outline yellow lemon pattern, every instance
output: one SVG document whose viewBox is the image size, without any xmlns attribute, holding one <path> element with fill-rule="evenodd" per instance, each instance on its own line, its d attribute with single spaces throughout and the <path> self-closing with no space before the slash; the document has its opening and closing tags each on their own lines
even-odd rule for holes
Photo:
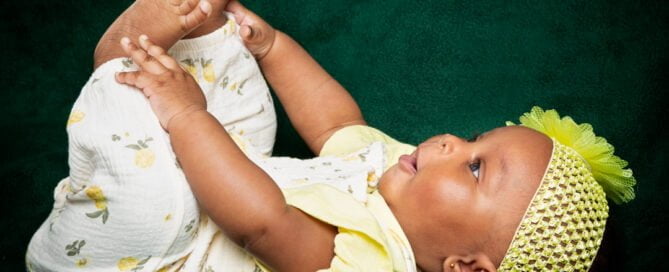
<svg viewBox="0 0 669 272">
<path fill-rule="evenodd" d="M 154 164 L 155 159 L 155 155 L 154 154 L 151 150 L 147 149 L 141 149 L 136 152 L 135 159 L 134 161 L 136 166 L 137 166 L 141 168 L 147 168 Z"/>
<path fill-rule="evenodd" d="M 236 20 L 230 19 L 226 22 L 226 24 L 223 28 L 223 30 L 224 34 L 229 35 L 235 34 L 237 29 L 235 21 Z"/>
<path fill-rule="evenodd" d="M 100 217 L 101 217 L 104 225 L 109 217 L 109 211 L 107 206 L 107 202 L 106 198 L 103 193 L 102 189 L 98 186 L 92 186 L 84 190 L 89 199 L 93 200 L 95 204 L 97 211 L 92 212 L 90 213 L 86 213 L 86 217 L 87 216 L 94 219 Z"/>
<path fill-rule="evenodd" d="M 147 263 L 151 256 L 148 256 L 148 257 L 142 260 L 140 260 L 134 257 L 128 257 L 122 258 L 117 262 L 117 266 L 120 271 L 137 271 L 143 269 L 143 265 Z"/>
<path fill-rule="evenodd" d="M 201 59 L 200 61 L 203 71 L 203 77 L 206 81 L 210 83 L 214 82 L 215 78 L 215 72 L 213 66 L 213 59 L 209 59 L 207 60 Z"/>
<path fill-rule="evenodd" d="M 149 149 L 148 142 L 153 140 L 152 136 L 143 140 L 138 140 L 136 144 L 127 145 L 124 147 L 132 149 L 136 151 L 134 159 L 134 163 L 137 167 L 145 169 L 150 167 L 154 164 L 155 160 L 155 155 L 152 150 Z"/>
<path fill-rule="evenodd" d="M 73 124 L 80 122 L 84 119 L 85 115 L 85 113 L 80 111 L 74 110 L 70 115 L 68 119 L 67 124 L 66 126 L 68 127 Z"/>
<path fill-rule="evenodd" d="M 75 263 L 77 267 L 81 268 L 85 267 L 88 263 L 88 260 L 85 258 L 81 258 L 83 259 L 80 259 Z"/>
</svg>

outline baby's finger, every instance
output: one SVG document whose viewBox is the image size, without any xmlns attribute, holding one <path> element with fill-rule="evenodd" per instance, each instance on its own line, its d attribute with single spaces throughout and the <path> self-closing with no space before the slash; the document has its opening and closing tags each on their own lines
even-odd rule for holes
<svg viewBox="0 0 669 272">
<path fill-rule="evenodd" d="M 200 0 L 197 8 L 192 9 L 188 14 L 180 16 L 181 24 L 183 31 L 189 31 L 193 29 L 206 21 L 206 20 L 212 11 L 212 7 L 210 3 L 206 0 Z M 186 0 L 183 5 L 188 5 L 190 1 Z M 190 6 L 186 6 L 187 8 Z"/>
<path fill-rule="evenodd" d="M 183 15 L 187 14 L 195 8 L 200 1 L 201 0 L 170 0 L 170 3 L 177 12 L 178 14 Z"/>
<path fill-rule="evenodd" d="M 181 69 L 176 61 L 170 56 L 166 52 L 162 47 L 156 45 L 145 35 L 140 35 L 139 40 L 140 46 L 145 50 L 146 50 L 148 54 L 156 59 L 164 66 L 168 69 L 173 70 Z"/>
<path fill-rule="evenodd" d="M 133 61 L 143 70 L 153 74 L 160 74 L 165 72 L 168 70 L 163 65 L 154 58 L 148 54 L 145 50 L 137 46 L 128 38 L 124 36 L 121 41 L 122 46 L 125 52 L 129 54 Z"/>
<path fill-rule="evenodd" d="M 123 84 L 140 89 L 147 97 L 151 95 L 147 91 L 147 87 L 153 82 L 153 78 L 150 75 L 143 71 L 133 71 L 131 72 L 122 72 L 116 73 L 116 81 L 121 84 Z"/>
</svg>

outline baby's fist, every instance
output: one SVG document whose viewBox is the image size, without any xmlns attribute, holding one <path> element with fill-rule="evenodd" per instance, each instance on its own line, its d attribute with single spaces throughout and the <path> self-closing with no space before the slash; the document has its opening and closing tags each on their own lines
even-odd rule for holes
<svg viewBox="0 0 669 272">
<path fill-rule="evenodd" d="M 254 56 L 258 60 L 260 60 L 269 53 L 275 39 L 275 30 L 264 20 L 253 12 L 249 10 L 236 0 L 230 0 L 226 8 L 227 11 L 233 13 L 236 21 L 240 26 L 239 32 L 247 48 Z"/>
</svg>

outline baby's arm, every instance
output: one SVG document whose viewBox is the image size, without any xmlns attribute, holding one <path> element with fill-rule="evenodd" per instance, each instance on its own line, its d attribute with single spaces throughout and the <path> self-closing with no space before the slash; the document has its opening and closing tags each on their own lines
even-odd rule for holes
<svg viewBox="0 0 669 272">
<path fill-rule="evenodd" d="M 333 256 L 334 238 L 336 231 L 333 227 L 317 220 L 288 205 L 279 189 L 269 176 L 249 160 L 238 148 L 218 121 L 206 111 L 206 103 L 201 91 L 193 78 L 178 65 L 174 59 L 165 54 L 163 49 L 153 45 L 146 37 L 140 39 L 141 49 L 125 37 L 122 41 L 123 48 L 140 67 L 142 71 L 121 73 L 117 77 L 118 81 L 141 89 L 148 99 L 162 126 L 169 132 L 171 143 L 189 183 L 201 206 L 214 221 L 230 238 L 255 255 L 272 269 L 282 271 L 312 271 L 328 267 Z M 240 215 L 246 219 L 239 221 Z"/>
<path fill-rule="evenodd" d="M 366 124 L 358 106 L 349 93 L 330 75 L 296 42 L 286 34 L 275 30 L 261 18 L 241 5 L 238 1 L 231 1 L 226 8 L 236 16 L 238 23 L 242 25 L 241 34 L 247 46 L 256 57 L 265 76 L 279 98 L 293 125 L 314 153 L 319 153 L 323 145 L 332 134 L 342 127 L 358 124 Z"/>
</svg>

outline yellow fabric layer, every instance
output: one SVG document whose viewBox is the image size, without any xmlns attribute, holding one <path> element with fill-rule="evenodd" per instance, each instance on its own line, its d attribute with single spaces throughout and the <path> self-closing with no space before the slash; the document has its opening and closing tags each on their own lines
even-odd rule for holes
<svg viewBox="0 0 669 272">
<path fill-rule="evenodd" d="M 310 186 L 283 190 L 286 199 L 289 204 L 322 221 L 332 225 L 338 227 L 338 233 L 335 238 L 335 256 L 331 263 L 331 267 L 321 271 L 416 271 L 415 260 L 408 240 L 380 194 L 375 190 L 370 194 L 366 203 L 356 201 L 351 195 L 324 184 L 315 184 Z M 344 157 L 375 142 L 381 142 L 385 144 L 386 152 L 384 170 L 397 163 L 399 155 L 412 153 L 416 147 L 401 143 L 376 129 L 366 126 L 349 126 L 338 131 L 326 142 L 320 153 L 321 156 L 335 156 Z"/>
<path fill-rule="evenodd" d="M 414 146 L 402 143 L 392 138 L 379 130 L 368 126 L 358 125 L 354 125 L 343 128 L 334 133 L 321 149 L 320 156 L 344 156 L 365 147 L 374 142 L 383 142 L 386 148 L 386 162 L 384 166 L 384 171 L 396 163 L 401 155 L 411 153 L 415 150 Z"/>
</svg>

